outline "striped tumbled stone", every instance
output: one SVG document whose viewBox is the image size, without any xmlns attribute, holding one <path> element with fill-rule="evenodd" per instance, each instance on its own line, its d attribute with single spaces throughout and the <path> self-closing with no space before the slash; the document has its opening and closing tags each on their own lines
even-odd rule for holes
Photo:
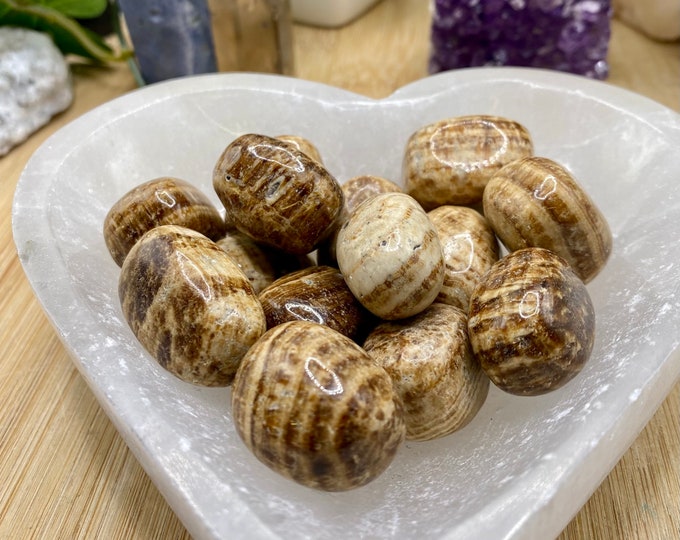
<svg viewBox="0 0 680 540">
<path fill-rule="evenodd" d="M 468 338 L 466 313 L 457 307 L 439 303 L 435 303 L 414 317 L 398 321 L 383 322 L 370 333 L 363 346 L 370 356 L 390 374 L 396 390 L 404 403 L 404 415 L 407 428 L 407 440 L 430 440 L 448 435 L 467 425 L 478 412 L 485 401 L 489 387 L 489 380 L 472 354 Z"/>
<path fill-rule="evenodd" d="M 250 133 L 242 135 L 231 142 L 225 149 L 216 162 L 213 173 L 213 186 L 236 228 L 257 241 L 293 254 L 305 254 L 312 251 L 336 230 L 344 203 L 344 196 L 340 184 L 323 166 L 290 143 L 261 134 Z"/>
<path fill-rule="evenodd" d="M 513 395 L 540 395 L 559 388 L 578 374 L 590 356 L 594 341 L 595 323 L 594 309 L 586 287 L 565 260 L 548 250 L 540 248 L 525 248 L 511 253 L 500 260 L 487 272 L 472 293 L 469 313 L 468 328 L 471 346 L 483 369 L 495 385 Z"/>
<path fill-rule="evenodd" d="M 326 326 L 306 321 L 293 321 L 281 324 L 266 332 L 245 356 L 235 378 L 232 396 L 232 414 L 238 434 L 258 459 L 275 471 L 305 486 L 327 491 L 342 491 L 358 487 L 371 481 L 387 468 L 406 436 L 401 403 L 394 391 L 389 375 L 369 357 L 367 353 L 348 338 Z"/>
<path fill-rule="evenodd" d="M 503 168 L 490 180 L 484 193 L 483 204 L 485 216 L 504 245 L 511 251 L 528 247 L 540 247 L 549 249 L 564 258 L 585 283 L 591 280 L 603 269 L 612 249 L 612 235 L 605 217 L 582 187 L 565 167 L 550 159 L 542 157 L 530 157 L 512 163 Z"/>
<path fill-rule="evenodd" d="M 226 224 L 217 209 L 203 192 L 193 185 L 183 180 L 172 177 L 159 177 L 136 186 L 121 197 L 110 209 L 105 218 L 103 226 L 104 240 L 114 261 L 120 266 L 131 248 L 146 232 L 159 225 L 178 225 L 195 230 L 214 240 L 218 239 L 225 233 Z"/>
<path fill-rule="evenodd" d="M 444 265 L 441 245 L 435 229 L 421 206 L 411 196 L 401 193 L 383 193 L 367 200 L 355 210 L 339 231 L 336 247 L 338 265 L 351 291 L 369 311 L 381 318 L 391 320 L 409 317 L 423 310 L 433 302 L 441 289 L 444 278 Z"/>
<path fill-rule="evenodd" d="M 468 312 L 470 294 L 482 276 L 499 258 L 499 245 L 494 232 L 485 218 L 478 212 L 471 208 L 460 206 L 444 205 L 430 211 L 428 215 L 438 234 L 442 247 L 445 265 L 444 283 L 436 301 L 456 306 Z"/>
<path fill-rule="evenodd" d="M 185 381 L 204 386 L 226 386 L 231 383 L 241 358 L 266 329 L 266 321 L 262 308 L 248 279 L 239 268 L 217 244 L 199 233 L 187 228 L 164 224 L 149 231 L 131 249 L 122 266 L 118 286 L 119 297 L 125 318 L 137 338 L 163 368 Z"/>
<path fill-rule="evenodd" d="M 474 115 L 447 119 L 422 127 L 411 135 L 406 145 L 403 161 L 403 172 L 405 192 L 412 196 L 428 211 L 441 205 L 464 205 L 481 201 L 484 188 L 490 177 L 507 163 L 533 154 L 533 144 L 529 131 L 518 122 L 501 117 L 485 115 Z"/>
</svg>

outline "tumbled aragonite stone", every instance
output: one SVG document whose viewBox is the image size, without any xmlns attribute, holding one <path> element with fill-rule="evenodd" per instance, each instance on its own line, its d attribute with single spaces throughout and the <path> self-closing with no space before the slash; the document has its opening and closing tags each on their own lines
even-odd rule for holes
<svg viewBox="0 0 680 540">
<path fill-rule="evenodd" d="M 383 193 L 366 201 L 357 208 L 339 231 L 336 247 L 338 264 L 348 286 L 363 306 L 377 316 L 389 320 L 404 318 L 417 314 L 429 306 L 437 296 L 442 286 L 444 277 L 444 265 L 441 245 L 435 229 L 420 205 L 411 197 L 403 193 Z"/>
<path fill-rule="evenodd" d="M 195 230 L 214 240 L 222 236 L 226 229 L 226 224 L 217 209 L 203 192 L 189 182 L 173 177 L 160 177 L 148 181 L 135 187 L 126 193 L 112 206 L 104 220 L 103 231 L 105 242 L 114 261 L 120 266 L 130 249 L 146 232 L 159 225 L 177 225 Z"/>
<path fill-rule="evenodd" d="M 407 431 L 406 438 L 412 440 L 431 440 L 451 434 L 468 424 L 480 410 L 488 394 L 489 380 L 472 354 L 467 333 L 467 315 L 457 307 L 439 303 L 435 303 L 419 314 L 404 320 L 380 323 L 369 335 L 362 346 L 370 356 L 390 374 L 397 393 L 404 403 L 404 415 Z"/>
<path fill-rule="evenodd" d="M 472 293 L 468 323 L 469 338 L 473 352 L 487 375 L 496 386 L 509 393 L 524 396 L 545 394 L 563 386 L 580 372 L 589 358 L 594 344 L 595 330 L 595 314 L 592 302 L 585 285 L 565 260 L 548 250 L 541 248 L 527 248 L 513 252 L 499 260 L 485 275 Z"/>
<path fill-rule="evenodd" d="M 392 181 L 385 178 L 374 175 L 362 175 L 351 178 L 341 185 L 344 195 L 345 203 L 339 219 L 341 226 L 348 219 L 350 215 L 360 204 L 373 197 L 381 193 L 402 192 L 402 189 Z M 337 265 L 336 247 L 337 237 L 339 230 L 339 226 L 333 235 L 318 248 L 317 257 L 319 264 L 325 264 L 333 266 Z"/>
<path fill-rule="evenodd" d="M 326 326 L 306 321 L 291 321 L 268 330 L 253 346 L 244 358 L 235 378 L 232 395 L 232 414 L 237 432 L 246 445 L 260 461 L 278 473 L 307 487 L 328 491 L 344 491 L 364 485 L 376 478 L 389 466 L 405 436 L 402 403 L 395 393 L 389 375 L 369 357 L 367 353 L 348 338 Z"/>
<path fill-rule="evenodd" d="M 345 209 L 349 215 L 363 202 L 373 197 L 382 193 L 398 193 L 403 191 L 400 186 L 388 179 L 374 175 L 361 175 L 350 178 L 342 186 L 343 192 L 345 196 Z"/>
<path fill-rule="evenodd" d="M 366 336 L 373 323 L 373 318 L 352 293 L 339 270 L 329 266 L 311 266 L 311 267 L 290 273 L 276 280 L 258 294 L 266 317 L 268 329 L 288 321 L 304 320 L 325 325 L 356 341 Z"/>
<path fill-rule="evenodd" d="M 228 145 L 217 160 L 213 173 L 213 186 L 235 227 L 255 240 L 293 254 L 308 254 L 335 231 L 345 201 L 340 184 L 323 166 L 290 143 L 264 135 L 251 133 L 240 136 Z"/>
<path fill-rule="evenodd" d="M 605 79 L 608 73 L 607 56 L 610 36 L 611 0 L 433 0 L 431 34 L 430 73 L 473 66 L 522 66 L 552 69 L 579 74 L 598 79 Z"/>
<path fill-rule="evenodd" d="M 445 267 L 444 283 L 436 301 L 458 307 L 468 313 L 470 294 L 481 278 L 499 258 L 500 247 L 493 230 L 487 220 L 477 211 L 469 207 L 445 205 L 430 211 L 428 215 L 439 237 L 443 252 Z"/>
<path fill-rule="evenodd" d="M 277 279 L 286 274 L 313 265 L 313 260 L 308 255 L 300 256 L 287 253 L 256 242 L 251 238 L 235 229 L 228 231 L 217 243 L 246 275 L 257 294 Z"/>
<path fill-rule="evenodd" d="M 483 202 L 484 214 L 499 238 L 510 251 L 528 247 L 540 247 L 549 249 L 567 260 L 574 270 L 586 283 L 593 279 L 604 267 L 611 253 L 613 244 L 612 234 L 606 219 L 595 203 L 576 179 L 564 166 L 548 158 L 536 156 L 512 162 L 502 169 L 490 180 L 484 193 Z"/>
<path fill-rule="evenodd" d="M 150 230 L 133 247 L 123 263 L 119 278 L 118 291 L 123 313 L 132 331 L 145 348 L 163 368 L 184 381 L 204 386 L 226 386 L 231 383 L 241 360 L 250 347 L 266 329 L 264 313 L 246 276 L 217 244 L 196 231 L 173 225 L 163 225 Z"/>
<path fill-rule="evenodd" d="M 307 138 L 297 135 L 284 134 L 282 135 L 277 135 L 275 138 L 293 145 L 297 149 L 301 151 L 313 159 L 323 165 L 323 160 L 317 147 Z"/>
<path fill-rule="evenodd" d="M 533 154 L 533 143 L 529 131 L 520 123 L 511 119 L 490 115 L 470 115 L 444 119 L 422 127 L 414 132 L 409 138 L 404 151 L 402 171 L 406 193 L 412 196 L 428 211 L 442 205 L 465 205 L 480 202 L 488 179 L 503 166 L 513 161 Z"/>
</svg>

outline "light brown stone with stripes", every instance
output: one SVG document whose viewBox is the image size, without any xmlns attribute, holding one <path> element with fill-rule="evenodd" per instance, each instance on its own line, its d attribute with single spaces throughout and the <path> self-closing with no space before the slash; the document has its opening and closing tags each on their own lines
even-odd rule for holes
<svg viewBox="0 0 680 540">
<path fill-rule="evenodd" d="M 370 356 L 390 374 L 398 394 L 404 404 L 404 415 L 407 431 L 406 438 L 412 440 L 431 440 L 448 435 L 464 427 L 476 416 L 486 399 L 489 387 L 489 380 L 472 354 L 468 338 L 466 313 L 457 307 L 440 303 L 434 303 L 424 311 L 413 317 L 399 321 L 385 322 L 376 327 L 368 336 L 363 346 Z"/>
<path fill-rule="evenodd" d="M 339 219 L 340 226 L 346 222 L 350 215 L 360 204 L 373 197 L 381 193 L 402 192 L 402 189 L 392 181 L 382 177 L 374 175 L 359 175 L 351 178 L 342 184 L 342 188 L 345 200 L 344 208 Z M 324 264 L 337 266 L 336 244 L 340 227 L 338 227 L 333 235 L 319 247 L 317 254 L 319 264 Z"/>
<path fill-rule="evenodd" d="M 472 291 L 483 275 L 499 259 L 499 245 L 495 234 L 488 222 L 479 212 L 468 207 L 444 205 L 427 213 L 438 234 L 442 247 L 445 265 L 445 275 L 443 285 L 436 301 L 461 308 L 467 313 L 469 306 L 469 299 Z"/>
<path fill-rule="evenodd" d="M 367 174 L 353 177 L 347 180 L 342 186 L 343 192 L 345 196 L 345 208 L 347 213 L 350 214 L 362 203 L 375 196 L 384 193 L 398 193 L 403 192 L 400 186 L 388 179 L 379 176 Z"/>
<path fill-rule="evenodd" d="M 294 146 L 298 150 L 304 153 L 309 157 L 321 164 L 323 164 L 323 159 L 316 145 L 306 138 L 298 135 L 285 134 L 283 135 L 277 135 L 275 138 L 290 144 Z"/>
<path fill-rule="evenodd" d="M 231 383 L 242 357 L 250 347 L 266 330 L 266 322 L 262 308 L 247 277 L 217 244 L 201 234 L 187 228 L 170 225 L 155 227 L 142 237 L 130 251 L 121 268 L 118 290 L 123 313 L 133 332 L 141 343 L 163 368 L 184 381 L 204 386 L 226 386 Z"/>
<path fill-rule="evenodd" d="M 392 386 L 390 376 L 369 357 L 367 353 L 348 338 L 326 326 L 306 321 L 285 322 L 267 331 L 245 356 L 235 378 L 232 395 L 232 414 L 237 431 L 245 444 L 259 460 L 276 472 L 305 486 L 326 491 L 344 491 L 364 485 L 376 478 L 389 466 L 405 436 L 402 405 Z"/>
<path fill-rule="evenodd" d="M 120 267 L 132 246 L 147 232 L 155 226 L 173 224 L 193 229 L 215 240 L 221 237 L 226 229 L 225 221 L 206 195 L 190 183 L 174 177 L 160 177 L 148 181 L 130 190 L 112 206 L 104 220 L 103 229 L 104 240 L 113 259 Z"/>
<path fill-rule="evenodd" d="M 589 282 L 602 270 L 611 253 L 613 241 L 611 232 L 605 217 L 573 175 L 563 165 L 544 157 L 530 157 L 510 164 L 499 171 L 489 182 L 485 191 L 483 202 L 485 216 L 504 245 L 511 251 L 528 247 L 540 247 L 549 249 L 564 258 L 584 282 Z"/>
<path fill-rule="evenodd" d="M 444 281 L 444 265 L 441 245 L 435 229 L 421 206 L 411 197 L 403 193 L 384 193 L 367 200 L 356 209 L 338 233 L 337 250 L 338 265 L 351 291 L 366 308 L 378 317 L 390 320 L 404 318 L 417 314 L 431 304 L 438 295 Z"/>
<path fill-rule="evenodd" d="M 442 205 L 467 205 L 481 201 L 484 187 L 494 173 L 510 162 L 533 154 L 533 144 L 529 131 L 521 124 L 511 119 L 488 115 L 471 115 L 446 119 L 424 126 L 412 134 L 408 140 L 405 148 L 402 171 L 406 193 L 412 195 L 428 211 Z"/>
</svg>

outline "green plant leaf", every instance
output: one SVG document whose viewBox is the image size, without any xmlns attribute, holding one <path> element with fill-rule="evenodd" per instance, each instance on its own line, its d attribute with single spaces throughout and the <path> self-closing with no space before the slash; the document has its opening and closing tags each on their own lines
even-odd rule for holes
<svg viewBox="0 0 680 540">
<path fill-rule="evenodd" d="M 130 58 L 132 54 L 131 50 L 124 49 L 118 53 L 114 52 L 104 41 L 102 37 L 95 33 L 84 28 L 69 16 L 46 4 L 50 2 L 56 3 L 57 0 L 0 0 L 0 25 L 10 25 L 33 29 L 49 34 L 63 54 L 73 54 L 99 62 L 121 61 Z M 86 4 L 94 0 L 85 0 Z M 64 3 L 67 0 L 58 0 Z"/>
<path fill-rule="evenodd" d="M 70 17 L 81 19 L 95 18 L 103 14 L 108 4 L 107 0 L 38 0 L 37 2 L 60 12 Z"/>
</svg>

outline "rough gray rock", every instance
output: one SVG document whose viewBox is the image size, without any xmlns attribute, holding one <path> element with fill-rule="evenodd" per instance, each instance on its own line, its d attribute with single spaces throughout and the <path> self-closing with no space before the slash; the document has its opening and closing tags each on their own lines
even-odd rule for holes
<svg viewBox="0 0 680 540">
<path fill-rule="evenodd" d="M 26 29 L 10 27 L 0 27 L 0 156 L 6 154 L 11 148 L 24 140 L 32 133 L 45 124 L 57 113 L 67 108 L 73 100 L 73 91 L 68 66 L 62 54 L 46 34 Z"/>
</svg>

